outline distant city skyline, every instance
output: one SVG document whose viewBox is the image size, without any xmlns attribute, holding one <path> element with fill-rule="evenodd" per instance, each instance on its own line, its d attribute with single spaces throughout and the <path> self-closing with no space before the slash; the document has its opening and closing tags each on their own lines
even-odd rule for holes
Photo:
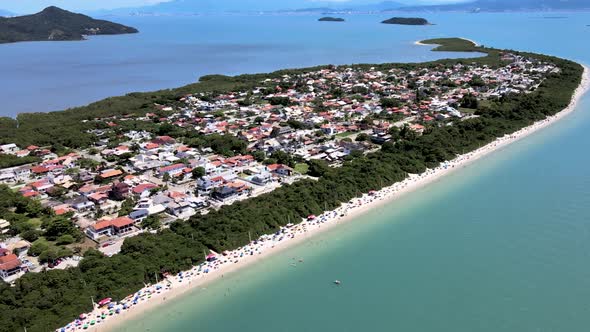
<svg viewBox="0 0 590 332">
<path fill-rule="evenodd" d="M 171 1 L 173 0 L 88 0 L 84 1 L 76 0 L 0 0 L 0 10 L 5 10 L 16 13 L 31 13 L 36 12 L 48 6 L 57 6 L 68 10 L 81 11 L 107 10 L 121 8 L 126 8 L 147 6 Z M 345 5 L 350 4 L 358 5 L 379 3 L 385 0 L 296 0 L 289 2 L 288 6 L 298 5 L 300 8 L 320 6 L 328 3 Z M 468 0 L 400 0 L 398 1 L 393 1 L 409 5 L 440 4 L 444 4 L 461 2 L 465 2 Z M 261 3 L 269 3 L 269 0 L 260 0 Z M 226 0 L 217 0 L 221 2 Z M 272 3 L 277 3 L 273 0 Z"/>
</svg>

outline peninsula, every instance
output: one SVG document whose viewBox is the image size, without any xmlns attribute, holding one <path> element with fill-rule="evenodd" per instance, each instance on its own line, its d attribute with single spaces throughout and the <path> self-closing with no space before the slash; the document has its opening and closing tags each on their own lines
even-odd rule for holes
<svg viewBox="0 0 590 332">
<path fill-rule="evenodd" d="M 398 17 L 394 17 L 383 21 L 380 23 L 387 24 L 408 25 L 432 25 L 430 22 L 423 18 L 412 18 Z"/>
<path fill-rule="evenodd" d="M 3 313 L 0 317 L 0 331 L 45 331 L 63 327 L 60 331 L 109 330 L 118 322 L 186 291 L 292 244 L 431 181 L 551 123 L 572 111 L 588 84 L 587 69 L 569 60 L 532 53 L 481 47 L 466 39 L 427 39 L 420 44 L 439 45 L 434 51 L 474 52 L 473 58 L 440 60 L 426 63 L 322 66 L 232 77 L 217 75 L 201 77 L 200 82 L 175 89 L 115 97 L 62 112 L 22 114 L 16 119 L 0 118 L 0 162 L 5 163 L 0 172 L 0 213 L 9 225 L 6 237 L 29 240 L 2 251 Z M 31 265 L 32 258 L 21 261 L 12 251 L 26 247 L 40 266 Z"/>
<path fill-rule="evenodd" d="M 86 35 L 112 35 L 119 34 L 138 33 L 137 29 L 119 24 L 103 20 L 97 20 L 87 16 L 70 12 L 57 7 L 51 6 L 38 13 L 24 16 L 0 18 L 0 43 L 8 43 L 26 41 L 68 41 L 83 40 Z"/>
<path fill-rule="evenodd" d="M 319 19 L 318 20 L 318 21 L 323 22 L 342 22 L 346 21 L 342 18 L 330 17 L 323 17 Z"/>
</svg>

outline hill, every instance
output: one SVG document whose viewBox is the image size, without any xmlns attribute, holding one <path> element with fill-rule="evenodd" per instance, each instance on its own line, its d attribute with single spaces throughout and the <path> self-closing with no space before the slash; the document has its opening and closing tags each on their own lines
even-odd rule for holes
<svg viewBox="0 0 590 332">
<path fill-rule="evenodd" d="M 409 18 L 399 17 L 395 17 L 390 19 L 382 21 L 381 23 L 388 24 L 409 25 L 432 25 L 426 19 L 422 18 Z"/>
<path fill-rule="evenodd" d="M 323 22 L 342 22 L 346 21 L 342 18 L 330 17 L 323 17 L 319 19 L 318 20 L 318 21 Z"/>
<path fill-rule="evenodd" d="M 391 10 L 404 6 L 403 4 L 392 1 L 385 1 L 371 4 L 367 4 L 365 0 L 337 1 L 315 0 L 224 0 L 170 0 L 172 1 L 162 2 L 157 4 L 130 8 L 121 8 L 104 12 L 101 14 L 124 15 L 130 14 L 157 15 L 191 15 L 201 13 L 244 12 L 257 12 L 261 11 L 268 12 L 318 12 L 325 13 L 345 11 L 376 11 Z"/>
<path fill-rule="evenodd" d="M 96 20 L 90 17 L 80 14 L 73 13 L 53 6 L 47 8 L 37 14 L 16 17 L 4 18 L 0 18 L 0 43 L 7 43 L 25 41 L 52 41 L 83 40 L 85 35 L 108 35 L 132 33 L 136 33 L 139 31 L 134 28 L 103 20 Z"/>
<path fill-rule="evenodd" d="M 472 2 L 443 5 L 421 6 L 403 7 L 399 10 L 408 11 L 461 11 L 480 12 L 478 11 L 491 12 L 518 11 L 541 11 L 564 10 L 575 10 L 590 9 L 590 1 L 586 0 L 521 0 L 517 1 L 511 0 L 477 0 Z"/>
</svg>

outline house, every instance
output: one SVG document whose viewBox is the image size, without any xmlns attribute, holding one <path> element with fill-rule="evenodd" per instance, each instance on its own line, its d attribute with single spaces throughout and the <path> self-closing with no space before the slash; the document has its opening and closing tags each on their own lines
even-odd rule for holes
<svg viewBox="0 0 590 332">
<path fill-rule="evenodd" d="M 171 145 L 177 142 L 171 137 L 169 136 L 159 136 L 154 139 L 150 142 L 160 145 Z"/>
<path fill-rule="evenodd" d="M 121 236 L 126 234 L 132 231 L 135 221 L 128 217 L 120 217 L 115 219 L 107 220 L 103 220 L 98 222 L 91 226 L 86 229 L 86 235 L 93 240 L 96 241 L 102 237 Z"/>
<path fill-rule="evenodd" d="M 267 172 L 261 172 L 258 174 L 253 176 L 250 181 L 251 181 L 255 184 L 260 185 L 264 185 L 272 181 L 272 177 L 271 173 Z"/>
<path fill-rule="evenodd" d="M 220 186 L 225 182 L 224 178 L 220 176 L 215 176 L 217 177 L 204 177 L 197 180 L 197 189 L 199 193 L 208 194 L 210 194 L 213 189 Z"/>
<path fill-rule="evenodd" d="M 79 213 L 85 212 L 90 210 L 94 207 L 94 203 L 90 201 L 87 197 L 83 196 L 79 196 L 75 198 L 64 202 L 68 204 Z"/>
<path fill-rule="evenodd" d="M 110 193 L 110 197 L 115 200 L 121 201 L 124 200 L 129 197 L 130 193 L 130 187 L 127 183 L 123 182 L 119 182 L 119 183 L 113 185 Z"/>
<path fill-rule="evenodd" d="M 31 187 L 37 191 L 38 192 L 45 193 L 46 191 L 54 186 L 48 179 L 42 179 L 31 184 Z"/>
<path fill-rule="evenodd" d="M 217 200 L 221 201 L 225 201 L 229 199 L 230 199 L 238 194 L 238 192 L 235 188 L 227 186 L 222 186 L 224 187 L 213 189 L 212 197 Z"/>
<path fill-rule="evenodd" d="M 11 183 L 16 181 L 15 173 L 11 171 L 4 171 L 0 173 L 0 183 L 4 183 L 6 184 Z"/>
<path fill-rule="evenodd" d="M 19 274 L 22 270 L 22 266 L 21 268 L 22 263 L 18 257 L 18 256 L 12 253 L 9 250 L 1 248 L 0 251 L 0 277 L 5 280 L 10 277 Z"/>
<path fill-rule="evenodd" d="M 139 209 L 141 210 L 135 210 L 130 213 L 129 216 L 132 220 L 137 223 L 142 221 L 149 216 L 148 210 L 144 209 Z"/>
<path fill-rule="evenodd" d="M 106 193 L 98 192 L 96 193 L 94 193 L 88 196 L 88 199 L 96 204 L 101 205 L 105 203 L 108 199 L 108 195 Z"/>
<path fill-rule="evenodd" d="M 0 152 L 6 154 L 15 154 L 19 149 L 17 145 L 13 143 L 9 144 L 0 145 Z"/>
<path fill-rule="evenodd" d="M 142 151 L 148 152 L 152 151 L 152 152 L 157 150 L 160 146 L 159 144 L 153 143 L 146 143 L 140 147 Z"/>
<path fill-rule="evenodd" d="M 9 232 L 10 230 L 10 224 L 7 220 L 1 219 L 0 220 L 0 234 L 5 234 Z"/>
<path fill-rule="evenodd" d="M 135 210 L 147 210 L 149 215 L 158 214 L 163 212 L 167 209 L 166 208 L 163 204 L 159 204 L 155 203 L 152 199 L 141 199 L 134 209 Z"/>
<path fill-rule="evenodd" d="M 150 183 L 145 183 L 135 186 L 132 190 L 133 194 L 140 196 L 145 192 L 149 192 L 150 190 L 158 187 L 157 185 Z"/>
<path fill-rule="evenodd" d="M 391 140 L 392 138 L 392 136 L 388 134 L 380 133 L 382 134 L 376 134 L 371 136 L 371 142 L 375 143 L 376 144 L 383 144 Z"/>
<path fill-rule="evenodd" d="M 27 255 L 28 251 L 31 247 L 31 243 L 25 240 L 21 240 L 16 242 L 15 242 L 8 245 L 8 249 L 13 253 L 20 257 Z"/>
<path fill-rule="evenodd" d="M 191 215 L 195 212 L 192 208 L 189 202 L 183 201 L 179 201 L 181 202 L 172 202 L 168 204 L 167 205 L 167 210 L 173 215 L 177 217 L 179 217 L 185 215 Z"/>
<path fill-rule="evenodd" d="M 183 172 L 186 167 L 184 164 L 180 163 L 172 165 L 162 167 L 158 170 L 159 176 L 164 176 L 164 174 L 168 174 L 171 177 L 178 176 L 178 175 L 183 173 Z"/>
<path fill-rule="evenodd" d="M 79 182 L 88 183 L 93 181 L 95 177 L 95 174 L 85 170 L 83 170 L 77 175 L 77 179 Z"/>
<path fill-rule="evenodd" d="M 124 173 L 120 170 L 116 169 L 111 169 L 107 170 L 104 170 L 99 176 L 103 179 L 109 179 L 117 177 L 123 174 Z"/>
<path fill-rule="evenodd" d="M 285 165 L 281 164 L 272 164 L 267 166 L 267 170 L 273 173 L 284 176 L 291 176 L 293 172 L 293 169 Z"/>
<path fill-rule="evenodd" d="M 31 174 L 31 167 L 23 166 L 3 170 L 0 174 L 0 180 L 1 182 L 3 177 L 9 177 L 11 182 L 25 181 L 29 179 Z"/>
</svg>

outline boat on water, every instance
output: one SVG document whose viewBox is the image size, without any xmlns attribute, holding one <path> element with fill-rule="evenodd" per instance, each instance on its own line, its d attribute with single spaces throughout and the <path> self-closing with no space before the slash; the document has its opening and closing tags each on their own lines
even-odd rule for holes
<svg viewBox="0 0 590 332">
<path fill-rule="evenodd" d="M 335 279 L 334 284 L 339 285 L 341 285 L 341 281 L 340 280 L 336 280 Z"/>
</svg>

